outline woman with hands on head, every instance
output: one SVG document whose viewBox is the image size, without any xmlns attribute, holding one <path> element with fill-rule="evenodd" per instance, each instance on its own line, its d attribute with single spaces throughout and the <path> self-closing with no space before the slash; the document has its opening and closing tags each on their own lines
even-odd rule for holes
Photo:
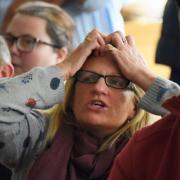
<svg viewBox="0 0 180 180">
<path fill-rule="evenodd" d="M 106 36 L 94 29 L 79 46 L 70 54 L 66 60 L 55 66 L 44 68 L 37 68 L 11 79 L 4 80 L 0 98 L 0 120 L 1 124 L 0 129 L 0 141 L 3 144 L 0 149 L 0 160 L 13 171 L 13 180 L 26 180 L 52 180 L 103 179 L 107 179 L 115 156 L 119 153 L 135 131 L 148 123 L 148 113 L 137 106 L 143 94 L 139 88 L 129 80 L 132 77 L 122 64 L 121 61 L 131 64 L 130 60 L 136 58 L 137 66 L 140 59 L 135 49 L 128 40 L 123 44 L 121 35 L 116 32 Z M 38 110 L 44 110 L 56 104 L 58 105 L 46 112 Z M 64 91 L 64 79 L 66 82 Z M 107 45 L 112 44 L 113 46 Z"/>
</svg>

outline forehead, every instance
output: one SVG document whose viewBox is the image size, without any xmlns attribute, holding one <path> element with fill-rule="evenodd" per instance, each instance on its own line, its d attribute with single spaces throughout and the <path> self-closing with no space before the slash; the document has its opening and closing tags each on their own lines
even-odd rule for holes
<svg viewBox="0 0 180 180">
<path fill-rule="evenodd" d="M 87 70 L 89 70 L 105 74 L 112 73 L 116 73 L 120 74 L 120 71 L 115 60 L 112 56 L 108 55 L 104 56 L 92 56 L 88 57 L 83 66 L 82 69 Z"/>
<path fill-rule="evenodd" d="M 15 32 L 19 33 L 24 34 L 24 32 L 28 34 L 30 34 L 34 32 L 41 32 L 39 33 L 45 32 L 46 28 L 46 21 L 43 19 L 39 17 L 27 15 L 17 13 L 12 19 L 9 24 L 7 28 L 7 31 L 8 33 Z"/>
<path fill-rule="evenodd" d="M 114 62 L 112 56 L 108 55 L 109 56 L 100 56 L 90 55 L 86 60 L 84 64 L 84 66 L 88 66 L 94 64 L 104 64 L 102 63 L 109 64 L 114 64 Z"/>
</svg>

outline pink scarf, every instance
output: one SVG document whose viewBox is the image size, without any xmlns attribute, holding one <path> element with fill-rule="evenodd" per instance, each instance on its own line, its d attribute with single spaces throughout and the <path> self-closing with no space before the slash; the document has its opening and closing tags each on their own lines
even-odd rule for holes
<svg viewBox="0 0 180 180">
<path fill-rule="evenodd" d="M 113 147 L 101 153 L 97 154 L 96 152 L 99 146 L 99 142 L 93 137 L 84 132 L 77 130 L 69 125 L 63 124 L 56 135 L 54 140 L 50 147 L 45 149 L 37 159 L 30 171 L 28 178 L 28 180 L 74 180 L 81 179 L 85 180 L 89 179 L 94 180 L 105 180 L 107 177 L 112 166 L 113 160 L 116 155 L 124 146 L 127 142 L 129 138 L 121 137 L 117 143 L 113 145 Z"/>
</svg>

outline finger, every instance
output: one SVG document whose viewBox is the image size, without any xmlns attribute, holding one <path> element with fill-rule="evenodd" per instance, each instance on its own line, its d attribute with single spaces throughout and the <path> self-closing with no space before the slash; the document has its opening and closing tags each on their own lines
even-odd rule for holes
<svg viewBox="0 0 180 180">
<path fill-rule="evenodd" d="M 93 52 L 93 55 L 97 57 L 100 56 L 101 56 L 101 49 L 100 51 L 101 47 L 98 47 L 100 48 L 96 48 Z"/>
<path fill-rule="evenodd" d="M 124 45 L 125 44 L 127 43 L 126 37 L 123 33 L 119 31 L 119 34 Z"/>
<path fill-rule="evenodd" d="M 105 45 L 105 41 L 103 37 L 101 36 L 100 35 L 97 39 L 97 41 L 100 46 L 104 46 Z"/>
<path fill-rule="evenodd" d="M 125 46 L 126 45 L 128 44 L 127 37 L 128 36 L 124 36 L 122 40 Z"/>
<path fill-rule="evenodd" d="M 97 37 L 98 43 L 101 45 L 99 46 L 104 46 L 105 44 L 105 38 L 107 35 L 103 33 L 99 32 L 98 33 L 98 39 Z"/>
<path fill-rule="evenodd" d="M 90 36 L 86 36 L 85 39 L 85 41 L 90 42 L 94 41 L 93 40 Z"/>
<path fill-rule="evenodd" d="M 124 35 L 119 31 L 117 31 L 109 35 L 108 39 L 107 37 L 107 42 L 111 44 L 119 49 L 125 48 L 124 47 L 126 44 L 127 46 L 127 41 Z"/>
<path fill-rule="evenodd" d="M 133 37 L 129 35 L 127 36 L 126 37 L 127 42 L 131 47 L 135 47 L 135 41 Z"/>
<path fill-rule="evenodd" d="M 85 38 L 84 42 L 88 43 L 89 44 L 93 44 L 97 46 L 95 47 L 104 46 L 105 44 L 105 40 L 104 39 L 105 35 L 102 33 L 101 33 L 95 29 L 93 30 L 89 33 L 87 35 Z"/>
<path fill-rule="evenodd" d="M 103 54 L 106 53 L 114 54 L 119 50 L 117 48 L 110 44 L 106 44 L 108 45 L 105 45 L 103 52 Z"/>
<path fill-rule="evenodd" d="M 104 54 L 104 47 L 106 46 L 100 46 L 97 51 L 99 51 L 95 54 L 97 55 L 98 53 L 99 56 L 103 56 Z"/>
<path fill-rule="evenodd" d="M 120 37 L 120 33 L 121 32 L 118 31 L 114 32 L 108 35 L 105 39 L 105 40 L 107 44 L 111 44 L 117 47 L 118 47 L 122 44 L 121 35 Z"/>
<path fill-rule="evenodd" d="M 105 42 L 105 38 L 107 37 L 107 34 L 105 33 L 99 32 L 99 33 Z"/>
</svg>

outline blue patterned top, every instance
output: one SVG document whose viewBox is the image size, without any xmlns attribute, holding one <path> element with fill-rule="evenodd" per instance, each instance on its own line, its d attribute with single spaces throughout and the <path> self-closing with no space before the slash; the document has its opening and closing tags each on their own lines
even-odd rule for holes
<svg viewBox="0 0 180 180">
<path fill-rule="evenodd" d="M 43 115 L 36 109 L 46 109 L 53 106 L 55 104 L 62 102 L 64 93 L 64 81 L 60 74 L 59 68 L 55 67 L 51 67 L 45 69 L 37 68 L 31 71 L 11 79 L 1 79 L 0 82 L 0 126 L 0 161 L 7 166 L 12 169 L 13 173 L 13 180 L 25 180 L 26 175 L 29 168 L 33 162 L 38 153 L 44 148 L 45 144 L 45 140 L 48 124 L 48 119 Z"/>
</svg>

